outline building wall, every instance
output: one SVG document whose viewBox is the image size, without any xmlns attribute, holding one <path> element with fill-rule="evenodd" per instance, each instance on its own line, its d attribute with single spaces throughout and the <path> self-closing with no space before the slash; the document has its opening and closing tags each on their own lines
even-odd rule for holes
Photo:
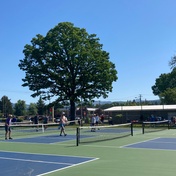
<svg viewBox="0 0 176 176">
<path fill-rule="evenodd" d="M 130 121 L 139 121 L 141 120 L 141 116 L 142 116 L 144 121 L 149 120 L 150 120 L 150 116 L 153 115 L 156 117 L 161 117 L 163 119 L 168 119 L 170 120 L 172 116 L 176 116 L 176 110 L 146 110 L 138 111 L 132 110 L 134 111 L 117 111 L 107 112 L 104 114 L 108 115 L 108 116 L 113 118 L 114 123 L 126 123 Z"/>
</svg>

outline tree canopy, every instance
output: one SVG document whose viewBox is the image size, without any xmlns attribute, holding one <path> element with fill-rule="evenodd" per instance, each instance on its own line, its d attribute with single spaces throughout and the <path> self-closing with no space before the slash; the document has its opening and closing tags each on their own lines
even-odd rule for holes
<svg viewBox="0 0 176 176">
<path fill-rule="evenodd" d="M 104 97 L 104 98 L 108 97 L 108 93 L 112 91 L 112 83 L 117 80 L 117 72 L 113 63 L 109 59 L 109 53 L 103 50 L 103 45 L 99 43 L 99 38 L 96 37 L 96 34 L 88 34 L 85 29 L 76 27 L 71 23 L 67 22 L 60 23 L 52 29 L 44 36 L 39 34 L 31 40 L 31 44 L 26 44 L 23 51 L 24 55 L 24 59 L 20 60 L 19 66 L 21 70 L 25 71 L 25 78 L 21 80 L 24 82 L 23 86 L 28 86 L 30 90 L 34 92 L 32 95 L 33 97 L 40 96 L 44 99 L 49 99 L 52 97 L 57 97 L 55 101 L 63 101 L 67 100 L 70 101 L 71 111 L 71 119 L 75 119 L 75 103 L 81 100 L 86 101 L 92 100 L 94 98 Z"/>
<path fill-rule="evenodd" d="M 35 103 L 30 103 L 29 107 L 28 108 L 28 115 L 36 115 L 38 113 L 37 104 Z"/>
<path fill-rule="evenodd" d="M 18 100 L 14 107 L 15 111 L 15 115 L 19 116 L 23 116 L 26 115 L 26 105 L 24 100 Z"/>
<path fill-rule="evenodd" d="M 172 73 L 162 74 L 158 77 L 160 78 L 157 78 L 154 86 L 152 86 L 152 88 L 154 95 L 158 95 L 162 101 L 164 103 L 168 104 L 172 104 L 176 103 L 176 96 L 175 98 L 176 92 L 176 68 L 175 68 L 170 72 Z"/>
<path fill-rule="evenodd" d="M 169 64 L 169 66 L 172 68 L 170 69 L 174 69 L 176 66 L 176 56 L 173 56 L 170 61 Z"/>
<path fill-rule="evenodd" d="M 40 97 L 37 103 L 38 114 L 41 115 L 47 114 L 46 113 L 46 107 L 44 101 L 43 102 L 42 97 Z"/>
<path fill-rule="evenodd" d="M 13 109 L 11 101 L 8 97 L 4 95 L 1 99 L 0 102 L 0 112 L 2 112 L 4 116 L 8 116 L 6 115 L 11 114 L 13 113 Z"/>
<path fill-rule="evenodd" d="M 174 88 L 169 88 L 167 89 L 162 93 L 160 95 L 162 103 L 167 104 L 175 104 L 176 102 L 176 87 Z"/>
</svg>

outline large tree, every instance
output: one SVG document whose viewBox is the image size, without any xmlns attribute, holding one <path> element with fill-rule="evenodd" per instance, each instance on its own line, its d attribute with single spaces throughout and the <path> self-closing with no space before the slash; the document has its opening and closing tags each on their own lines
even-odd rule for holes
<svg viewBox="0 0 176 176">
<path fill-rule="evenodd" d="M 169 67 L 170 65 L 171 69 L 174 69 L 176 66 L 176 56 L 173 56 L 169 62 Z"/>
<path fill-rule="evenodd" d="M 1 99 L 0 102 L 0 108 L 1 114 L 2 112 L 4 116 L 8 116 L 6 115 L 11 114 L 13 113 L 13 109 L 12 104 L 10 100 L 7 96 L 4 95 Z"/>
<path fill-rule="evenodd" d="M 15 109 L 15 115 L 19 116 L 23 116 L 26 115 L 26 106 L 25 101 L 21 100 L 18 100 L 16 104 L 15 102 L 14 111 Z"/>
<path fill-rule="evenodd" d="M 172 73 L 162 74 L 160 75 L 159 78 L 156 79 L 155 85 L 152 86 L 152 88 L 154 95 L 158 95 L 162 101 L 164 103 L 169 104 L 173 104 L 175 102 L 176 104 L 176 96 L 175 98 L 176 92 L 175 94 L 176 88 L 175 90 L 176 86 L 176 68 L 175 68 L 170 72 Z M 171 90 L 172 89 L 174 90 Z"/>
<path fill-rule="evenodd" d="M 44 101 L 43 102 L 41 95 L 37 103 L 38 114 L 40 115 L 44 115 L 46 112 L 46 107 Z"/>
<path fill-rule="evenodd" d="M 176 87 L 174 88 L 170 88 L 166 89 L 163 93 L 160 94 L 161 100 L 163 104 L 176 104 Z"/>
<path fill-rule="evenodd" d="M 30 103 L 29 107 L 28 108 L 28 115 L 36 115 L 38 113 L 37 104 L 35 103 Z"/>
<path fill-rule="evenodd" d="M 70 102 L 71 112 L 71 120 L 75 118 L 75 103 L 81 100 L 86 101 L 92 100 L 94 98 L 104 97 L 104 98 L 108 97 L 108 93 L 112 91 L 112 83 L 117 80 L 117 72 L 113 63 L 109 59 L 109 53 L 102 49 L 103 45 L 99 43 L 99 38 L 97 38 L 95 34 L 88 34 L 85 29 L 76 27 L 71 23 L 67 22 L 60 23 L 52 29 L 44 36 L 39 34 L 31 40 L 31 44 L 26 44 L 23 51 L 24 55 L 24 59 L 20 61 L 19 68 L 25 72 L 25 77 L 23 80 L 23 86 L 28 86 L 33 92 L 32 97 L 40 96 L 44 99 L 49 99 L 52 97 L 57 97 L 55 100 L 61 102 L 67 100 Z"/>
</svg>

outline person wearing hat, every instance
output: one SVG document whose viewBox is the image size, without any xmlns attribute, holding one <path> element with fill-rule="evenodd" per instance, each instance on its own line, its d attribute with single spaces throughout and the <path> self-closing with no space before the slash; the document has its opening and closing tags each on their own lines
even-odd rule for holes
<svg viewBox="0 0 176 176">
<path fill-rule="evenodd" d="M 60 119 L 60 135 L 61 137 L 63 132 L 64 136 L 68 135 L 65 133 L 65 125 L 67 122 L 68 121 L 66 117 L 65 116 L 65 112 L 63 112 Z"/>
<path fill-rule="evenodd" d="M 8 116 L 5 122 L 5 140 L 7 140 L 7 136 L 9 139 L 13 139 L 11 137 L 11 127 L 12 115 L 8 115 Z"/>
</svg>

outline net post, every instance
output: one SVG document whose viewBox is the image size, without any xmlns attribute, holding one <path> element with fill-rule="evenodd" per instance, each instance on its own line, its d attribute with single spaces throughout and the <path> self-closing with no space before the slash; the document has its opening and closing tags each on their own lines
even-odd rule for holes
<svg viewBox="0 0 176 176">
<path fill-rule="evenodd" d="M 142 122 L 142 134 L 144 134 L 144 126 L 145 126 L 144 122 Z"/>
<path fill-rule="evenodd" d="M 76 146 L 79 146 L 80 140 L 80 128 L 78 126 L 76 129 Z"/>
<path fill-rule="evenodd" d="M 131 136 L 133 136 L 133 122 L 131 122 Z"/>
</svg>

